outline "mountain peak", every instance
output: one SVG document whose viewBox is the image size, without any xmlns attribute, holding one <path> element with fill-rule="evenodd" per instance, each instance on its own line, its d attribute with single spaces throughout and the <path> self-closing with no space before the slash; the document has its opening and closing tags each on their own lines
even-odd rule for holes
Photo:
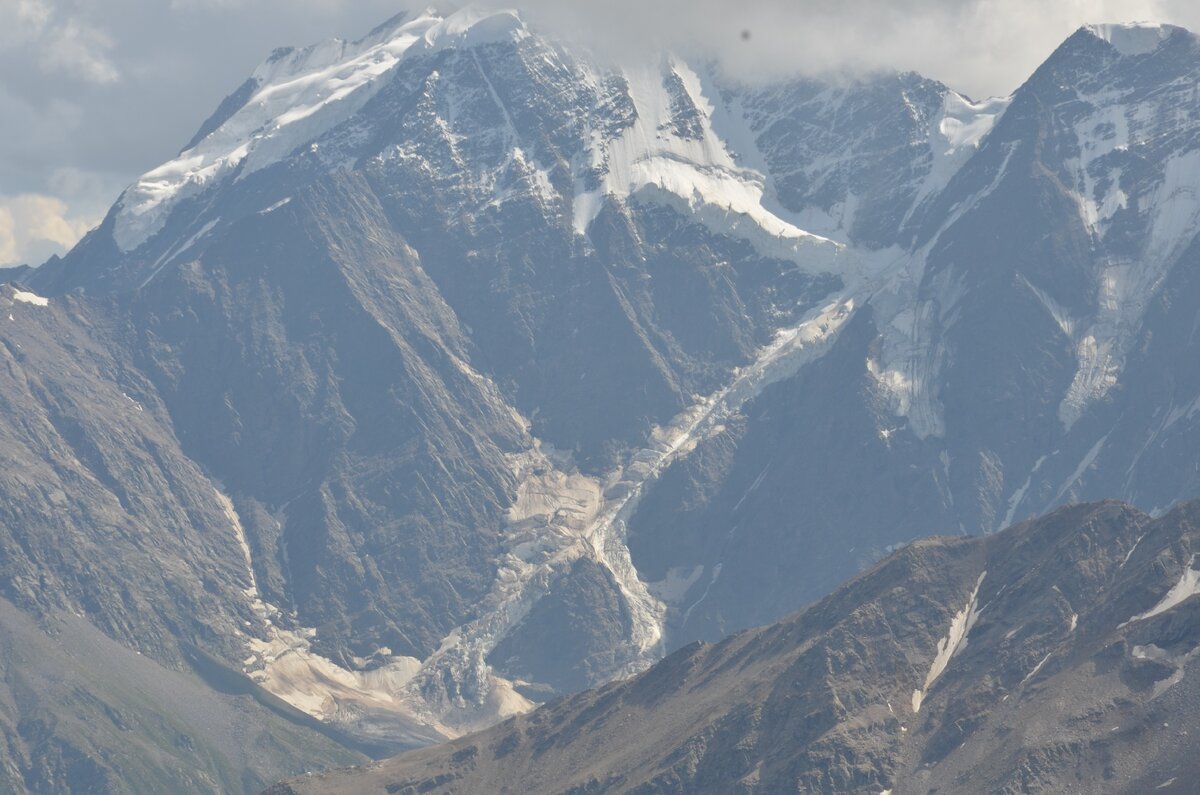
<svg viewBox="0 0 1200 795">
<path fill-rule="evenodd" d="M 115 241 L 124 252 L 136 249 L 162 228 L 171 209 L 181 200 L 198 193 L 237 170 L 243 176 L 272 164 L 354 114 L 380 89 L 397 64 L 408 57 L 432 54 L 447 48 L 470 48 L 498 42 L 519 41 L 529 35 L 522 20 L 514 10 L 492 10 L 470 6 L 444 14 L 431 10 L 421 14 L 397 16 L 356 42 L 334 38 L 305 48 L 277 48 L 208 123 L 179 157 L 145 174 L 121 198 L 114 231 Z"/>
<path fill-rule="evenodd" d="M 1160 44 L 1176 32 L 1183 29 L 1176 26 L 1161 23 L 1143 22 L 1092 24 L 1083 26 L 1080 30 L 1108 43 L 1119 53 L 1124 56 L 1144 55 L 1157 49 Z"/>
</svg>

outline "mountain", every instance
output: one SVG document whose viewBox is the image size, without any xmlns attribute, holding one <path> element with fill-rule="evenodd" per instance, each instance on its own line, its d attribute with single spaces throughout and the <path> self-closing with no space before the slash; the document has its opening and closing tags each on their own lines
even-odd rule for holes
<svg viewBox="0 0 1200 795">
<path fill-rule="evenodd" d="M 1118 502 L 1074 506 L 985 538 L 934 538 L 912 543 L 824 599 L 775 625 L 741 633 L 716 644 L 693 643 L 633 679 L 563 699 L 478 734 L 363 768 L 299 778 L 269 790 L 272 795 L 315 793 L 585 793 L 874 792 L 1191 792 L 1197 771 L 1193 740 L 1198 724 L 1195 668 L 1200 572 L 1193 570 L 1200 536 L 1200 503 L 1190 502 L 1156 520 Z"/>
<path fill-rule="evenodd" d="M 16 265 L 10 266 L 0 267 L 0 281 L 7 282 L 18 282 L 24 276 L 33 270 L 29 265 Z"/>
<path fill-rule="evenodd" d="M 815 354 L 848 312 L 834 294 L 856 271 L 842 268 L 845 246 L 801 230 L 765 209 L 763 175 L 738 163 L 692 96 L 703 98 L 700 74 L 670 57 L 623 72 L 603 71 L 529 31 L 511 12 L 393 19 L 361 41 L 276 53 L 228 100 L 188 151 L 140 180 L 75 250 L 26 279 L 49 302 L 36 320 L 61 324 L 59 309 L 104 317 L 103 347 L 139 383 L 109 387 L 163 419 L 163 444 L 192 468 L 182 480 L 197 493 L 196 526 L 177 530 L 185 548 L 155 552 L 174 571 L 204 571 L 222 595 L 207 607 L 225 627 L 193 633 L 187 602 L 172 617 L 178 635 L 246 668 L 259 682 L 300 708 L 374 736 L 419 742 L 512 712 L 557 691 L 580 688 L 643 666 L 661 653 L 663 604 L 636 574 L 621 536 L 645 483 L 757 390 Z M 139 647 L 150 629 L 122 618 L 128 606 L 108 599 L 92 609 Z M 170 610 L 190 589 L 172 586 L 157 601 Z M 931 95 L 948 90 L 911 76 L 902 79 Z M 121 481 L 128 466 L 107 464 L 102 480 Z M 173 496 L 170 489 L 128 488 L 131 493 Z M 914 135 L 928 134 L 929 120 L 909 121 Z M 86 576 L 116 582 L 129 576 L 99 571 Z M 919 184 L 929 166 L 916 164 L 910 181 Z M 26 568 L 62 567 L 39 558 Z M 122 439 L 119 452 L 146 446 Z M 36 393 L 24 413 L 42 410 Z M 308 694 L 316 682 L 330 698 Z"/>
<path fill-rule="evenodd" d="M 141 177 L 77 247 L 0 290 L 0 595 L 43 626 L 73 615 L 168 671 L 221 680 L 282 703 L 355 748 L 378 755 L 459 736 L 554 698 L 642 671 L 673 648 L 781 619 L 918 536 L 987 533 L 1078 499 L 1117 496 L 1153 514 L 1198 493 L 1196 443 L 1195 268 L 1196 37 L 1172 26 L 1091 26 L 1074 33 L 1012 97 L 977 102 L 917 74 L 882 74 L 749 85 L 667 52 L 612 66 L 527 25 L 516 12 L 469 9 L 395 17 L 359 40 L 276 51 L 223 103 L 176 158 Z"/>
<path fill-rule="evenodd" d="M 652 580 L 671 573 L 694 582 L 671 634 L 680 641 L 715 637 L 748 624 L 765 623 L 827 590 L 897 542 L 934 533 L 988 533 L 1070 501 L 1119 497 L 1154 512 L 1198 493 L 1194 410 L 1200 388 L 1193 362 L 1199 292 L 1194 282 L 1198 207 L 1192 200 L 1198 111 L 1191 90 L 1200 64 L 1194 35 L 1171 27 L 1097 26 L 1077 31 L 1019 88 L 972 154 L 903 230 L 900 243 L 871 253 L 882 269 L 855 299 L 856 309 L 824 358 L 758 395 L 722 433 L 668 470 L 630 523 L 630 547 L 640 572 Z"/>
</svg>

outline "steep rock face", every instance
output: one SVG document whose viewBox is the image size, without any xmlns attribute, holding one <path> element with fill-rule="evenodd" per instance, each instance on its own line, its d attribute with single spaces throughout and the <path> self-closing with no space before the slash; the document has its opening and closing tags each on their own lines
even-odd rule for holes
<svg viewBox="0 0 1200 795">
<path fill-rule="evenodd" d="M 52 300 L 0 286 L 0 409 L 4 415 L 0 456 L 0 588 L 0 788 L 7 792 L 255 791 L 284 773 L 363 758 L 298 711 L 220 694 L 188 669 L 196 647 L 228 660 L 240 660 L 257 616 L 246 593 L 255 586 L 241 547 L 240 530 L 216 481 L 183 454 L 166 406 L 120 342 L 122 330 L 103 306 L 73 298 Z"/>
<path fill-rule="evenodd" d="M 1006 97 L 974 102 L 939 83 L 909 72 L 832 84 L 816 80 L 797 80 L 766 87 L 738 86 L 722 90 L 743 133 L 749 135 L 763 171 L 770 176 L 775 197 L 786 211 L 797 214 L 801 227 L 873 249 L 910 242 L 926 209 L 1007 107 Z"/>
<path fill-rule="evenodd" d="M 516 479 L 504 456 L 529 445 L 524 427 L 496 394 L 466 363 L 467 341 L 412 251 L 392 235 L 366 183 L 345 176 L 315 185 L 283 208 L 244 219 L 206 249 L 202 260 L 179 267 L 129 303 L 129 344 L 182 429 L 182 447 L 226 484 L 234 504 L 251 506 L 247 514 L 271 517 L 249 523 L 248 534 L 268 602 L 291 607 L 310 626 L 326 626 L 324 641 L 364 658 L 383 646 L 401 655 L 423 658 L 436 648 L 444 634 L 467 616 L 486 587 L 498 549 L 496 533 Z"/>
<path fill-rule="evenodd" d="M 1200 507 L 1192 502 L 1156 520 L 1115 502 L 1071 507 L 984 539 L 934 539 L 912 544 L 820 602 L 776 625 L 743 633 L 715 645 L 696 644 L 676 653 L 637 678 L 565 699 L 484 732 L 366 768 L 289 781 L 270 792 L 777 792 L 782 791 L 877 792 L 1081 790 L 1096 792 L 1187 791 L 1197 767 L 1187 737 L 1197 729 L 1194 703 L 1196 591 L 1195 555 Z"/>
<path fill-rule="evenodd" d="M 1188 414 L 1196 393 L 1194 367 L 1167 364 L 1166 351 L 1186 363 L 1197 309 L 1194 287 L 1198 209 L 1191 186 L 1196 179 L 1195 96 L 1191 88 L 1200 55 L 1194 35 L 1169 27 L 1152 31 L 1144 49 L 1112 46 L 1113 28 L 1077 33 L 1031 81 L 1042 107 L 1060 106 L 1048 120 L 1057 127 L 1055 169 L 1067 195 L 1077 200 L 1091 256 L 1083 265 L 1082 300 L 1047 292 L 1048 312 L 1058 318 L 1076 358 L 1071 384 L 1058 408 L 1058 418 L 1069 431 L 1061 456 L 1052 456 L 1031 479 L 1028 507 L 1033 510 L 1062 497 L 1092 497 L 1103 492 L 1133 500 L 1149 509 L 1162 509 L 1192 493 L 1194 462 L 1179 454 L 1194 428 Z M 1055 86 L 1077 83 L 1070 95 Z"/>
<path fill-rule="evenodd" d="M 827 355 L 792 378 L 770 387 L 743 409 L 743 416 L 663 475 L 631 520 L 629 545 L 640 572 L 649 580 L 683 582 L 674 602 L 672 636 L 677 639 L 718 638 L 746 625 L 768 623 L 789 611 L 789 606 L 810 601 L 889 552 L 888 546 L 907 535 L 956 532 L 949 474 L 934 444 L 879 431 L 895 427 L 886 402 L 864 366 L 878 333 L 869 307 L 848 323 Z M 901 461 L 921 462 L 919 466 L 895 467 Z"/>
<path fill-rule="evenodd" d="M 0 503 L 0 580 L 4 597 L 29 610 L 67 609 L 84 613 L 111 637 L 168 661 L 179 661 L 178 641 L 197 642 L 231 655 L 239 651 L 242 622 L 253 617 L 241 591 L 251 585 L 233 526 L 224 514 L 215 484 L 180 451 L 173 423 L 151 385 L 119 343 L 110 317 L 76 298 L 37 304 L 41 298 L 0 287 L 0 358 L 4 383 L 0 398 L 4 417 L 0 471 L 5 497 Z"/>
</svg>

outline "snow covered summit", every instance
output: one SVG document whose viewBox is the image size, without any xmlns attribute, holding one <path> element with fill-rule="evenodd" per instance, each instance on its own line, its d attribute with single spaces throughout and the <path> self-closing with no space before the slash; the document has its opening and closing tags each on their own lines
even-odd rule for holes
<svg viewBox="0 0 1200 795">
<path fill-rule="evenodd" d="M 1143 55 L 1152 52 L 1167 38 L 1173 34 L 1184 29 L 1172 25 L 1150 22 L 1132 22 L 1130 23 L 1114 23 L 1092 24 L 1084 26 L 1083 30 L 1109 43 L 1123 56 Z"/>
<path fill-rule="evenodd" d="M 430 10 L 410 18 L 400 17 L 354 43 L 335 38 L 303 49 L 279 49 L 255 70 L 249 82 L 254 87 L 241 106 L 233 110 L 218 127 L 173 160 L 143 175 L 122 197 L 113 235 L 122 251 L 134 250 L 163 227 L 169 213 L 180 200 L 193 196 L 234 173 L 242 177 L 273 164 L 355 114 L 377 92 L 400 61 L 410 55 L 432 53 L 443 47 L 469 47 L 496 41 L 519 39 L 527 34 L 523 23 L 514 11 L 484 11 L 468 8 L 443 17 Z"/>
</svg>

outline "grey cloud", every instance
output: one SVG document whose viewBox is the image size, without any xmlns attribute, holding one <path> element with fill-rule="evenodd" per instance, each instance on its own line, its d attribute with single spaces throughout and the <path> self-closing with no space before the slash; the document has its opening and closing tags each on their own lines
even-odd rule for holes
<svg viewBox="0 0 1200 795">
<path fill-rule="evenodd" d="M 620 57 L 659 46 L 714 56 L 741 77 L 770 78 L 789 73 L 881 69 L 914 70 L 938 79 L 975 97 L 1008 94 L 1070 33 L 1087 22 L 1147 20 L 1169 21 L 1195 28 L 1200 25 L 1200 5 L 1188 0 L 863 0 L 609 0 L 603 3 L 526 0 L 527 17 Z"/>
<path fill-rule="evenodd" d="M 6 23 L 0 35 L 0 49 L 16 51 L 24 56 L 27 62 L 36 64 L 41 70 L 52 73 L 63 73 L 94 83 L 112 83 L 120 76 L 109 54 L 114 42 L 101 28 L 85 23 L 75 17 L 70 8 L 63 9 L 48 0 L 0 0 L 0 16 Z"/>
</svg>

